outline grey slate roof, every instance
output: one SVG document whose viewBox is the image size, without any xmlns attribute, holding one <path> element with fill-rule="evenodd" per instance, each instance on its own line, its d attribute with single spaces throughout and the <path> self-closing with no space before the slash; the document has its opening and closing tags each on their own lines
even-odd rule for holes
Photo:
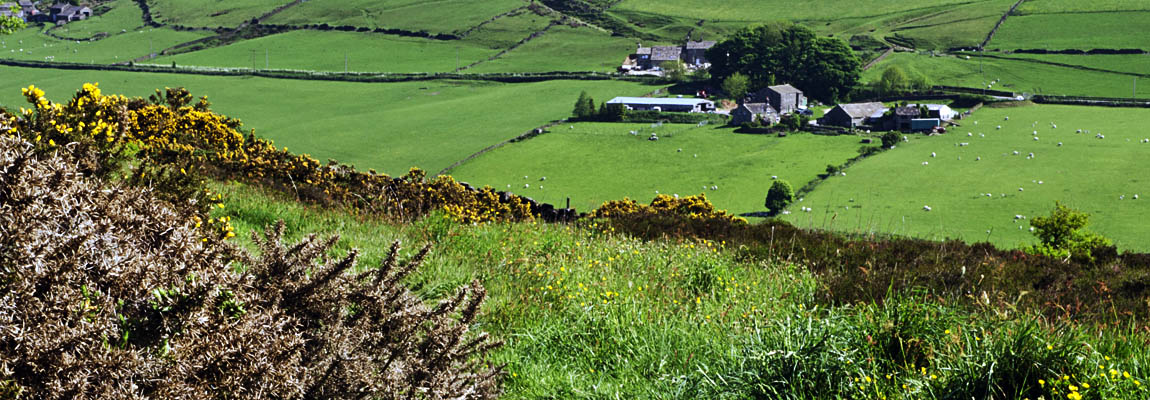
<svg viewBox="0 0 1150 400">
<path fill-rule="evenodd" d="M 801 94 L 802 91 L 794 87 L 789 84 L 782 85 L 770 86 L 768 88 L 778 93 L 785 94 L 797 93 Z"/>
<path fill-rule="evenodd" d="M 886 108 L 883 103 L 875 102 L 869 102 L 867 103 L 859 103 L 839 104 L 838 106 L 853 118 L 865 118 L 873 115 L 877 112 Z"/>
<path fill-rule="evenodd" d="M 656 61 L 676 61 L 681 59 L 682 47 L 676 46 L 657 46 L 652 48 L 652 53 L 651 60 Z"/>
<path fill-rule="evenodd" d="M 635 54 L 640 55 L 650 55 L 652 51 L 652 49 L 648 47 L 640 47 L 636 50 Z"/>
<path fill-rule="evenodd" d="M 902 107 L 897 107 L 894 111 L 895 116 L 907 117 L 918 117 L 921 113 L 919 108 L 915 106 L 906 106 Z"/>
<path fill-rule="evenodd" d="M 688 41 L 686 45 L 686 49 L 708 49 L 714 46 L 718 42 L 714 41 L 701 41 L 697 42 L 693 41 Z"/>
<path fill-rule="evenodd" d="M 773 114 L 774 109 L 770 107 L 768 103 L 744 103 L 742 106 L 744 107 L 753 114 L 758 115 L 764 114 L 769 112 Z"/>
</svg>

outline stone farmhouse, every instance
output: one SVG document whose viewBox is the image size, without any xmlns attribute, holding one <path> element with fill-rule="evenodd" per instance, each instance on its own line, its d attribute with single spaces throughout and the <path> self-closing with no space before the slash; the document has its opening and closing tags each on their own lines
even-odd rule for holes
<svg viewBox="0 0 1150 400">
<path fill-rule="evenodd" d="M 807 99 L 802 91 L 788 84 L 769 86 L 750 95 L 750 100 L 745 102 L 752 103 L 767 103 L 771 105 L 779 115 L 793 113 L 801 109 L 807 108 Z"/>
<path fill-rule="evenodd" d="M 620 68 L 621 71 L 629 72 L 658 71 L 663 63 L 670 61 L 677 61 L 685 64 L 690 68 L 709 68 L 710 64 L 705 57 L 705 51 L 715 45 L 716 41 L 689 41 L 685 44 L 680 46 L 662 46 L 644 47 L 640 44 L 634 53 L 627 57 Z"/>
<path fill-rule="evenodd" d="M 58 25 L 65 24 L 69 22 L 83 20 L 91 17 L 92 13 L 91 7 L 83 6 L 77 6 L 65 3 L 55 3 L 49 9 L 48 22 L 53 22 Z"/>
<path fill-rule="evenodd" d="M 780 117 L 776 110 L 767 103 L 741 103 L 738 107 L 731 111 L 731 116 L 730 125 L 740 125 L 744 123 L 755 122 L 759 122 L 765 124 L 772 124 L 780 122 Z"/>
</svg>

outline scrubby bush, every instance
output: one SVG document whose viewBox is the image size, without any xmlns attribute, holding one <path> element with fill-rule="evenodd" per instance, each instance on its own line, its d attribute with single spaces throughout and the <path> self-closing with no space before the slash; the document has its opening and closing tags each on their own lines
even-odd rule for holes
<svg viewBox="0 0 1150 400">
<path fill-rule="evenodd" d="M 400 262 L 396 243 L 382 265 L 356 272 L 356 251 L 339 258 L 329 258 L 335 239 L 321 240 L 312 235 L 291 246 L 283 244 L 283 224 L 254 239 L 259 251 L 256 256 L 204 236 L 194 208 L 168 206 L 145 189 L 127 188 L 81 174 L 70 152 L 38 153 L 34 144 L 0 136 L 0 392 L 6 397 L 53 398 L 429 398 L 494 398 L 502 369 L 483 362 L 481 357 L 499 343 L 469 331 L 486 292 L 476 281 L 432 307 L 400 284 L 425 258 L 427 247 L 407 262 Z"/>
<path fill-rule="evenodd" d="M 882 147 L 886 149 L 890 149 L 897 145 L 900 139 L 900 135 L 896 132 L 892 131 L 886 133 L 881 136 Z"/>
<path fill-rule="evenodd" d="M 703 221 L 719 221 L 740 224 L 746 223 L 745 219 L 729 214 L 724 210 L 716 210 L 703 194 L 679 198 L 660 193 L 653 199 L 650 205 L 643 205 L 629 199 L 608 201 L 588 215 L 588 219 L 622 219 L 640 217 L 672 217 Z"/>
<path fill-rule="evenodd" d="M 1095 261 L 1095 253 L 1104 253 L 1106 248 L 1112 248 L 1113 244 L 1110 240 L 1098 234 L 1085 229 L 1089 222 L 1089 214 L 1068 207 L 1056 201 L 1055 207 L 1049 216 L 1041 216 L 1031 219 L 1031 226 L 1035 228 L 1034 234 L 1042 243 L 1026 247 L 1027 252 L 1065 259 L 1072 258 L 1079 262 L 1090 263 Z"/>
</svg>

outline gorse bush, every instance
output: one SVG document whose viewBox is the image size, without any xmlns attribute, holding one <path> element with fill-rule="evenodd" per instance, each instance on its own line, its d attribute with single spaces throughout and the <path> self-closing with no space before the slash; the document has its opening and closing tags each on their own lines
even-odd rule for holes
<svg viewBox="0 0 1150 400">
<path fill-rule="evenodd" d="M 131 188 L 82 175 L 75 166 L 82 164 L 66 150 L 44 156 L 32 143 L 0 137 L 0 394 L 4 397 L 55 398 L 494 398 L 502 367 L 490 366 L 481 358 L 499 343 L 469 331 L 486 293 L 475 281 L 431 307 L 400 283 L 421 264 L 429 249 L 425 248 L 406 262 L 400 260 L 398 242 L 379 266 L 356 271 L 357 252 L 330 259 L 334 239 L 321 240 L 312 235 L 291 246 L 282 242 L 283 224 L 253 238 L 259 252 L 253 256 L 223 241 L 205 240 L 195 207 L 169 207 L 146 189 Z"/>
<path fill-rule="evenodd" d="M 635 217 L 641 218 L 654 216 L 684 218 L 691 220 L 706 221 L 720 221 L 738 224 L 746 224 L 746 219 L 729 214 L 724 210 L 716 210 L 712 204 L 707 200 L 705 194 L 680 198 L 664 194 L 660 194 L 653 199 L 650 205 L 643 205 L 629 199 L 608 201 L 587 216 L 591 219 L 601 218 L 612 219 L 623 219 Z"/>
</svg>

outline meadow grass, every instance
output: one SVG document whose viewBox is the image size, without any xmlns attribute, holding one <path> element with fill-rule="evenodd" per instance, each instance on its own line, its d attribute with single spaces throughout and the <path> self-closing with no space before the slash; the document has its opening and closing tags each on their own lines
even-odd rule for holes
<svg viewBox="0 0 1150 400">
<path fill-rule="evenodd" d="M 1034 60 L 1087 67 L 1111 71 L 1145 75 L 1150 75 L 1150 55 L 1078 55 L 1056 54 L 1029 54 L 1015 53 L 1008 55 L 999 55 L 1006 57 L 1028 60 Z"/>
<path fill-rule="evenodd" d="M 674 124 L 653 128 L 648 124 L 602 123 L 566 124 L 551 128 L 552 132 L 490 152 L 450 172 L 455 178 L 477 185 L 487 185 L 558 205 L 565 205 L 566 198 L 572 198 L 572 206 L 581 211 L 590 211 L 606 201 L 627 197 L 646 203 L 658 193 L 686 196 L 702 193 L 719 208 L 738 213 L 765 211 L 763 203 L 773 175 L 788 181 L 797 189 L 823 172 L 828 164 L 838 165 L 855 155 L 862 144 L 857 136 L 823 136 L 795 134 L 782 138 L 772 135 L 737 134 L 730 128 Z M 658 141 L 648 141 L 651 132 L 660 136 Z"/>
<path fill-rule="evenodd" d="M 523 11 L 496 19 L 469 33 L 464 39 L 467 42 L 495 49 L 506 49 L 526 38 L 531 34 L 547 27 L 553 20 L 549 17 L 539 15 L 529 11 Z"/>
<path fill-rule="evenodd" d="M 1144 399 L 1148 357 L 1145 334 L 1127 330 L 1099 330 L 1071 325 L 1056 326 L 1024 314 L 976 309 L 962 301 L 946 304 L 923 292 L 894 293 L 886 303 L 831 306 L 817 304 L 818 280 L 800 265 L 751 260 L 721 243 L 690 240 L 639 241 L 590 223 L 579 225 L 519 224 L 457 225 L 437 213 L 405 226 L 350 216 L 337 210 L 302 205 L 284 197 L 241 184 L 215 183 L 211 190 L 224 193 L 226 207 L 213 212 L 214 217 L 229 216 L 238 233 L 258 229 L 283 218 L 289 241 L 311 232 L 324 237 L 341 234 L 334 256 L 355 248 L 362 251 L 358 268 L 371 268 L 383 257 L 391 241 L 403 240 L 403 257 L 409 257 L 424 243 L 433 243 L 429 258 L 406 283 L 427 300 L 448 295 L 458 286 L 478 278 L 490 295 L 472 329 L 487 332 L 506 343 L 492 355 L 492 361 L 506 365 L 505 398 L 775 398 L 798 399 L 855 398 L 923 399 L 966 398 L 1065 398 L 1071 385 L 1086 397 Z M 235 239 L 241 247 L 252 248 L 245 232 Z"/>
<path fill-rule="evenodd" d="M 1043 0 L 1039 1 L 1027 1 L 1022 3 L 1017 10 L 1020 14 L 1024 15 L 1044 13 L 1063 13 L 1086 12 L 1117 11 L 1133 11 L 1137 10 L 1146 11 L 1150 11 L 1150 7 L 1144 1 L 1138 0 L 1100 0 L 1085 2 L 1074 0 Z"/>
<path fill-rule="evenodd" d="M 704 20 L 764 21 L 788 19 L 811 20 L 828 20 L 858 18 L 871 18 L 921 9 L 960 4 L 965 2 L 958 0 L 930 0 L 911 3 L 876 0 L 866 0 L 851 2 L 844 2 L 837 0 L 822 0 L 810 1 L 797 4 L 780 0 L 730 0 L 707 5 L 703 8 L 696 2 L 689 0 L 625 0 L 614 7 L 623 10 L 631 10 L 652 14 L 685 17 Z"/>
<path fill-rule="evenodd" d="M 38 27 L 31 27 L 10 35 L 0 38 L 0 53 L 4 58 L 28 60 L 107 64 L 126 62 L 153 52 L 158 52 L 168 47 L 208 36 L 208 33 L 175 31 L 163 28 L 142 28 L 121 33 L 117 30 L 115 34 L 97 41 L 72 41 L 55 39 L 41 33 Z"/>
<path fill-rule="evenodd" d="M 1150 10 L 1140 11 L 1039 14 L 1009 17 L 986 48 L 995 49 L 1079 49 L 1086 50 L 1098 48 L 1106 49 L 1125 48 L 1147 48 L 1145 33 L 1150 27 Z"/>
<path fill-rule="evenodd" d="M 1143 161 L 1150 152 L 1150 144 L 1139 142 L 1150 135 L 1140 121 L 1150 115 L 1149 110 L 1036 105 L 1020 107 L 984 108 L 944 135 L 933 137 L 910 135 L 909 143 L 899 143 L 897 149 L 863 161 L 849 168 L 845 177 L 835 177 L 821 184 L 801 202 L 791 205 L 813 207 L 813 213 L 797 212 L 784 218 L 798 225 L 854 232 L 880 232 L 933 239 L 954 238 L 969 242 L 987 241 L 1006 248 L 1036 242 L 1030 231 L 1029 219 L 1050 214 L 1056 200 L 1091 214 L 1091 229 L 1113 239 L 1120 250 L 1147 251 L 1150 247 L 1144 239 L 1150 232 L 1142 221 L 1150 217 L 1150 203 L 1133 197 L 1144 188 Z M 1075 133 L 1079 128 L 1092 133 Z"/>
<path fill-rule="evenodd" d="M 222 67 L 253 67 L 253 60 L 256 68 L 289 69 L 324 71 L 344 71 L 346 55 L 349 71 L 395 72 L 399 73 L 422 72 L 448 72 L 494 54 L 494 50 L 475 46 L 465 42 L 443 41 L 369 33 L 345 32 L 293 31 L 239 42 L 225 46 L 210 48 L 194 52 L 157 58 L 154 62 L 164 64 L 176 61 L 178 65 L 188 65 Z"/>
<path fill-rule="evenodd" d="M 619 81 L 552 81 L 517 84 L 469 81 L 438 81 L 387 83 L 362 83 L 143 73 L 78 71 L 0 67 L 0 75 L 19 78 L 0 81 L 0 103 L 8 107 L 25 106 L 19 88 L 32 84 L 43 87 L 53 101 L 69 98 L 84 82 L 99 82 L 106 92 L 145 97 L 157 88 L 184 86 L 196 96 L 209 96 L 217 112 L 243 119 L 246 129 L 255 129 L 257 135 L 275 140 L 276 144 L 325 160 L 330 158 L 366 169 L 372 168 L 393 175 L 402 175 L 412 167 L 424 168 L 432 174 L 490 145 L 515 137 L 543 124 L 569 116 L 575 100 L 584 89 L 596 98 L 608 98 L 619 95 L 638 95 L 661 88 L 640 83 Z"/>
<path fill-rule="evenodd" d="M 575 28 L 564 26 L 555 26 L 545 33 L 495 60 L 484 62 L 468 70 L 475 73 L 498 72 L 592 71 L 608 72 L 617 70 L 627 55 L 635 50 L 636 42 L 630 39 L 617 37 L 585 27 Z"/>
<path fill-rule="evenodd" d="M 462 0 L 311 0 L 283 12 L 271 18 L 266 22 L 277 24 L 314 24 L 347 25 L 374 28 L 393 28 L 413 30 L 421 30 L 433 33 L 450 33 L 465 30 L 497 15 L 528 4 L 522 0 L 486 0 L 482 1 Z"/>
<path fill-rule="evenodd" d="M 105 33 L 111 35 L 121 33 L 122 30 L 133 31 L 143 26 L 142 11 L 132 0 L 114 0 L 101 7 L 109 7 L 108 11 L 85 20 L 71 22 L 52 31 L 59 36 L 81 39 L 85 39 L 100 33 Z"/>
<path fill-rule="evenodd" d="M 975 53 L 970 59 L 960 56 L 935 56 L 911 53 L 895 53 L 862 74 L 863 82 L 875 82 L 887 68 L 894 65 L 914 69 L 927 75 L 934 84 L 979 88 L 984 87 L 992 81 L 999 81 L 991 89 L 1025 93 L 1085 96 L 1116 97 L 1131 97 L 1133 93 L 1133 77 L 1126 75 L 1084 70 L 1060 66 L 1036 64 L 1032 62 L 1005 59 L 979 58 Z M 1150 97 L 1150 88 L 1140 88 L 1136 97 Z"/>
<path fill-rule="evenodd" d="M 213 0 L 197 1 L 175 0 L 150 0 L 149 5 L 153 18 L 157 21 L 164 23 L 197 27 L 222 27 L 233 28 L 243 23 L 267 13 L 289 2 L 278 0 Z"/>
</svg>

